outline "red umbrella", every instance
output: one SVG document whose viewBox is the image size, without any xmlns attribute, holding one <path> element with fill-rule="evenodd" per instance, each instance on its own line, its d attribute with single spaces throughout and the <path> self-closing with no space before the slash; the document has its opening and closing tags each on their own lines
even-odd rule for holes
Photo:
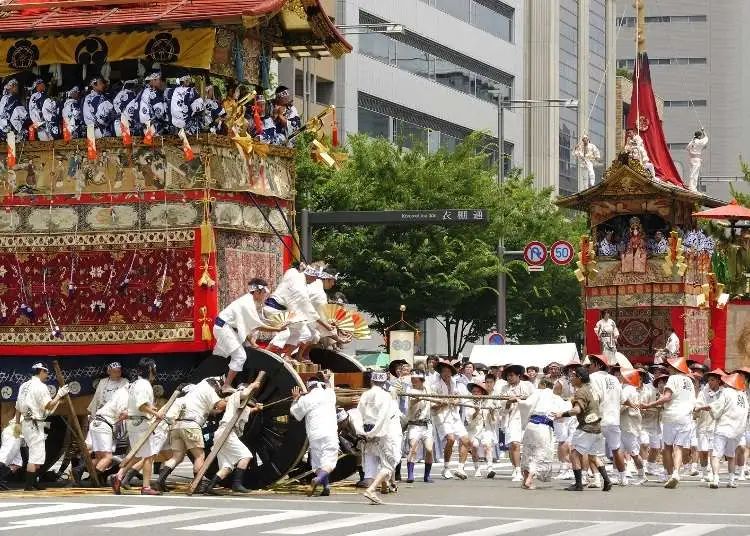
<svg viewBox="0 0 750 536">
<path fill-rule="evenodd" d="M 693 217 L 710 219 L 727 220 L 734 222 L 741 220 L 750 220 L 750 208 L 747 208 L 739 204 L 734 197 L 728 205 L 722 206 L 699 212 L 693 213 Z"/>
</svg>

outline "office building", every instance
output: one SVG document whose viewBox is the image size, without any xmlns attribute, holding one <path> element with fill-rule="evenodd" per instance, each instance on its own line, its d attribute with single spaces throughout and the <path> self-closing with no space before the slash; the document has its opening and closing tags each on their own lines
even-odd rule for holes
<svg viewBox="0 0 750 536">
<path fill-rule="evenodd" d="M 710 141 L 703 158 L 701 185 L 710 196 L 728 199 L 730 182 L 735 182 L 741 174 L 740 155 L 747 155 L 750 139 L 746 126 L 750 120 L 750 105 L 742 90 L 750 80 L 750 35 L 745 31 L 750 19 L 750 3 L 745 0 L 646 0 L 646 48 L 649 55 L 654 88 L 664 100 L 664 129 L 673 158 L 684 178 L 687 171 L 685 147 L 701 124 L 707 129 Z M 636 21 L 632 0 L 617 0 L 617 15 L 623 26 L 617 40 L 617 66 L 633 70 L 635 51 L 634 37 Z"/>
</svg>

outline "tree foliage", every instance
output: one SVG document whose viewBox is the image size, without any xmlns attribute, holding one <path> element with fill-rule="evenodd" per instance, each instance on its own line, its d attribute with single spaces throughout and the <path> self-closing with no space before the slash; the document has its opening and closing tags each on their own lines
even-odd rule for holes
<svg viewBox="0 0 750 536">
<path fill-rule="evenodd" d="M 499 236 L 504 236 L 506 250 L 520 249 L 532 238 L 550 244 L 558 239 L 574 239 L 583 229 L 582 219 L 570 220 L 553 205 L 550 190 L 534 190 L 532 179 L 515 172 L 499 188 L 494 168 L 483 151 L 481 135 L 470 136 L 453 151 L 441 150 L 431 155 L 423 146 L 407 150 L 383 140 L 360 135 L 349 137 L 349 160 L 337 171 L 312 162 L 304 144 L 299 148 L 297 169 L 298 207 L 318 211 L 424 210 L 450 208 L 487 210 L 490 224 L 347 227 L 329 227 L 314 229 L 314 257 L 327 260 L 345 275 L 340 284 L 348 300 L 376 317 L 379 330 L 397 320 L 401 303 L 407 306 L 410 321 L 439 318 L 445 329 L 450 354 L 458 354 L 468 342 L 485 336 L 495 325 L 497 294 L 495 289 L 498 273 L 503 269 L 508 275 L 508 336 L 523 342 L 553 342 L 564 337 L 575 341 L 581 325 L 580 288 L 569 267 L 549 267 L 544 273 L 528 274 L 518 261 L 501 264 L 495 254 Z"/>
</svg>

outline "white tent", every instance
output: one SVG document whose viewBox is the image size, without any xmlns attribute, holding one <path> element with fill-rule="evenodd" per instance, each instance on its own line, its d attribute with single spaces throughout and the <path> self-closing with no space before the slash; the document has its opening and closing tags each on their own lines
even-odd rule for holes
<svg viewBox="0 0 750 536">
<path fill-rule="evenodd" d="M 475 345 L 472 350 L 471 361 L 475 363 L 482 363 L 488 366 L 495 366 L 509 364 L 517 364 L 525 366 L 538 366 L 540 369 L 552 362 L 557 362 L 565 365 L 573 361 L 580 362 L 580 358 L 576 345 L 572 343 L 561 343 L 557 344 L 523 345 Z"/>
</svg>

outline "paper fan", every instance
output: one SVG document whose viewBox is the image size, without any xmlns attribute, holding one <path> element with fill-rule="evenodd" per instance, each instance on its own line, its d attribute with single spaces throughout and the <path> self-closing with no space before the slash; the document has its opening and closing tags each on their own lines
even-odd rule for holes
<svg viewBox="0 0 750 536">
<path fill-rule="evenodd" d="M 371 339 L 371 330 L 368 324 L 364 318 L 358 313 L 352 313 L 351 317 L 354 324 L 353 338 L 361 340 Z"/>
<path fill-rule="evenodd" d="M 336 304 L 326 304 L 326 315 L 329 322 L 342 331 L 352 332 L 354 329 L 354 323 L 348 311 L 343 306 Z"/>
<path fill-rule="evenodd" d="M 275 328 L 279 328 L 283 325 L 287 323 L 289 318 L 289 312 L 282 312 L 280 313 L 274 314 L 269 317 L 268 318 L 266 323 L 271 327 Z"/>
</svg>

